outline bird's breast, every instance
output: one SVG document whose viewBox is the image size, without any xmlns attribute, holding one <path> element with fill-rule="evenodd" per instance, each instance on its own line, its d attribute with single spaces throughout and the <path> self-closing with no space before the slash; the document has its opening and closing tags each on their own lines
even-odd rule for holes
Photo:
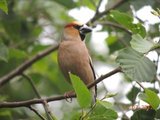
<svg viewBox="0 0 160 120">
<path fill-rule="evenodd" d="M 61 67 L 63 68 L 61 69 L 65 68 L 68 72 L 74 73 L 72 74 L 77 74 L 74 72 L 79 70 L 77 69 L 81 69 L 81 66 L 85 66 L 84 65 L 89 63 L 89 59 L 88 61 L 89 56 L 88 51 L 85 45 L 82 41 L 78 42 L 76 42 L 66 41 L 61 43 L 58 51 L 59 62 Z"/>
</svg>

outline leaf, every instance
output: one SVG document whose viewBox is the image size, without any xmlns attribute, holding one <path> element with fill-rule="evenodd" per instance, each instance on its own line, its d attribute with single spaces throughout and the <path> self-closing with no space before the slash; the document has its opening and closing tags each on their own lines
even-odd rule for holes
<svg viewBox="0 0 160 120">
<path fill-rule="evenodd" d="M 77 96 L 77 98 L 79 105 L 83 108 L 89 107 L 91 104 L 92 99 L 91 94 L 87 87 L 82 81 L 83 80 L 78 79 L 80 78 L 72 74 L 70 74 L 72 84 Z"/>
<path fill-rule="evenodd" d="M 146 57 L 142 54 L 136 51 L 131 48 L 126 48 L 120 51 L 118 56 L 116 60 L 120 65 L 122 69 L 123 72 L 133 81 L 141 81 L 139 82 L 145 81 L 149 81 L 153 80 L 156 73 L 156 68 L 154 63 L 152 62 Z"/>
<path fill-rule="evenodd" d="M 104 98 L 109 98 L 113 97 L 117 95 L 117 93 L 107 93 Z"/>
<path fill-rule="evenodd" d="M 160 105 L 160 99 L 157 94 L 153 91 L 149 89 L 145 89 L 145 93 L 141 93 L 139 94 L 139 98 L 152 106 L 153 109 L 157 110 L 157 109 Z"/>
<path fill-rule="evenodd" d="M 160 99 L 157 94 L 153 91 L 149 89 L 146 88 L 145 91 L 146 100 L 148 103 L 149 104 L 153 107 L 152 108 L 156 109 L 155 110 L 159 107 L 160 103 Z"/>
<path fill-rule="evenodd" d="M 110 15 L 114 20 L 125 27 L 130 30 L 135 34 L 139 34 L 143 37 L 145 37 L 146 33 L 145 29 L 140 23 L 134 24 L 133 22 L 133 18 L 127 14 L 125 13 L 120 12 L 115 10 L 111 10 Z"/>
<path fill-rule="evenodd" d="M 154 45 L 155 44 L 142 38 L 139 34 L 134 34 L 136 35 L 132 35 L 132 40 L 130 42 L 132 48 L 137 51 L 141 53 L 146 53 L 149 52 L 153 47 Z"/>
<path fill-rule="evenodd" d="M 147 5 L 154 6 L 156 3 L 156 1 L 152 0 L 131 0 L 130 3 L 130 4 L 134 6 L 135 11 L 137 11 L 145 6 L 149 6 Z M 155 6 L 155 8 L 156 8 L 156 7 Z"/>
<path fill-rule="evenodd" d="M 116 112 L 114 110 L 110 109 L 111 105 L 111 103 L 104 101 L 98 101 L 95 107 L 92 112 L 88 117 L 90 117 L 86 120 L 116 120 L 118 116 Z"/>
<path fill-rule="evenodd" d="M 81 1 L 77 1 L 78 6 L 85 6 L 90 9 L 95 10 L 96 8 L 96 7 L 91 1 L 87 0 L 79 0 Z M 94 0 L 95 4 L 98 0 Z"/>
<path fill-rule="evenodd" d="M 145 93 L 144 92 L 140 92 L 138 96 L 139 98 L 147 103 L 149 103 L 149 102 Z"/>
<path fill-rule="evenodd" d="M 7 62 L 4 62 L 0 60 L 0 64 L 1 68 L 4 68 L 0 70 L 0 76 L 7 74 L 9 72 L 17 67 L 22 63 L 30 56 L 28 55 L 23 51 L 18 49 L 12 48 L 7 48 L 7 52 L 8 50 L 7 55 Z M 1 49 L 1 46 L 0 48 Z M 1 53 L 1 50 L 0 51 Z"/>
<path fill-rule="evenodd" d="M 138 93 L 140 92 L 140 89 L 134 86 L 132 88 L 127 95 L 127 98 L 133 103 L 134 103 Z"/>
<path fill-rule="evenodd" d="M 8 52 L 9 54 L 8 49 L 1 41 L 0 43 L 0 60 L 2 60 L 6 62 L 8 61 Z"/>
<path fill-rule="evenodd" d="M 140 110 L 136 111 L 131 117 L 131 120 L 154 120 L 155 112 L 155 110 Z"/>
<path fill-rule="evenodd" d="M 6 0 L 0 0 L 0 9 L 2 9 L 7 15 L 8 13 L 8 9 Z"/>
<path fill-rule="evenodd" d="M 0 110 L 0 118 L 3 120 L 12 120 L 12 115 L 10 111 L 8 110 L 3 109 L 5 110 Z"/>
<path fill-rule="evenodd" d="M 19 16 L 15 15 L 9 15 L 5 17 L 1 20 L 2 25 L 10 39 L 17 43 L 18 41 L 22 41 L 21 34 L 24 29 L 21 28 L 23 28 L 21 23 L 22 21 L 22 20 Z"/>
<path fill-rule="evenodd" d="M 9 49 L 9 58 L 22 59 L 24 59 L 28 57 L 28 55 L 26 54 L 27 53 L 23 51 L 18 49 L 10 48 Z"/>
<path fill-rule="evenodd" d="M 109 102 L 105 101 L 99 101 L 101 100 L 98 101 L 97 99 L 97 103 L 98 103 L 105 107 L 106 108 L 112 108 L 113 105 Z"/>
<path fill-rule="evenodd" d="M 72 120 L 80 120 L 80 119 L 82 115 L 81 113 L 78 113 L 74 115 L 71 119 Z"/>
<path fill-rule="evenodd" d="M 111 10 L 110 15 L 114 20 L 123 25 L 129 27 L 129 25 L 131 25 L 133 21 L 133 18 L 132 17 L 125 13 L 120 12 L 116 10 Z"/>
<path fill-rule="evenodd" d="M 120 41 L 118 40 L 117 36 L 111 35 L 106 38 L 106 43 L 109 48 L 110 53 L 112 53 L 118 50 L 118 49 L 122 49 L 124 47 Z"/>
<path fill-rule="evenodd" d="M 107 44 L 110 45 L 111 45 L 118 41 L 118 40 L 117 36 L 111 35 L 107 37 L 106 40 Z"/>
<path fill-rule="evenodd" d="M 158 119 L 160 119 L 160 110 L 159 108 L 156 112 L 155 118 Z"/>
<path fill-rule="evenodd" d="M 77 6 L 74 1 L 73 3 L 73 0 L 67 0 L 67 2 L 64 0 L 53 0 L 56 2 L 61 5 L 62 5 L 67 8 L 69 9 L 73 8 Z"/>
</svg>

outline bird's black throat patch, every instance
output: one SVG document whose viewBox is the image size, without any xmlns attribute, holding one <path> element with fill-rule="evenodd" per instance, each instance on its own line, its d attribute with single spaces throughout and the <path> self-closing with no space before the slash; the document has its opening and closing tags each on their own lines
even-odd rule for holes
<svg viewBox="0 0 160 120">
<path fill-rule="evenodd" d="M 82 42 L 85 38 L 85 35 L 79 32 Z"/>
</svg>

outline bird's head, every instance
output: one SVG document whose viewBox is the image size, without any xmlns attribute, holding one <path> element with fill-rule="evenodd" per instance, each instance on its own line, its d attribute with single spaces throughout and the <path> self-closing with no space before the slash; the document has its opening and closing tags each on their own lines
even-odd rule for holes
<svg viewBox="0 0 160 120">
<path fill-rule="evenodd" d="M 81 37 L 79 38 L 83 41 L 85 37 L 86 34 L 92 31 L 92 28 L 87 26 L 87 25 L 80 23 L 76 21 L 70 23 L 66 25 L 65 25 L 63 34 L 65 38 L 66 37 L 71 37 L 75 38 L 76 37 Z M 72 38 L 67 38 L 70 39 Z"/>
</svg>

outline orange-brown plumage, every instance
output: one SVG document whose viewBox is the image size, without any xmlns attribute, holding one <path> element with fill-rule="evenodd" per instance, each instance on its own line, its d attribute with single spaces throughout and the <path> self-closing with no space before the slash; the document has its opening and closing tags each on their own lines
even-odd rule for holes
<svg viewBox="0 0 160 120">
<path fill-rule="evenodd" d="M 77 22 L 73 22 L 68 24 L 64 27 L 63 33 L 58 51 L 58 62 L 61 70 L 67 80 L 67 81 L 71 82 L 70 81 L 69 73 L 76 75 L 87 85 L 95 80 L 95 76 L 93 68 L 91 62 L 90 58 L 89 53 L 83 40 L 85 35 L 86 34 L 82 32 L 89 32 L 91 31 L 90 28 L 84 27 L 83 24 L 81 24 Z M 96 96 L 96 89 L 94 86 L 91 90 L 94 97 Z"/>
</svg>

